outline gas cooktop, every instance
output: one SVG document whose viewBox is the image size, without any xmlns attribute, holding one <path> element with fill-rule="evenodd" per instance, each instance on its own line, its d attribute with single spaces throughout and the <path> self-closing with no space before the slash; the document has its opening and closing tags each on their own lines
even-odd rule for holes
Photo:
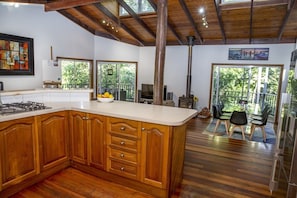
<svg viewBox="0 0 297 198">
<path fill-rule="evenodd" d="M 14 114 L 24 112 L 36 111 L 38 110 L 49 109 L 52 107 L 48 107 L 44 105 L 44 103 L 29 101 L 25 102 L 21 102 L 13 103 L 4 104 L 0 105 L 0 115 Z"/>
</svg>

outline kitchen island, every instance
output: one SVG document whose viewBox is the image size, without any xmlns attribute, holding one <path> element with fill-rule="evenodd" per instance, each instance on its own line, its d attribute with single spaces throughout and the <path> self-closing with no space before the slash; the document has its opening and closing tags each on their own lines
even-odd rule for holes
<svg viewBox="0 0 297 198">
<path fill-rule="evenodd" d="M 0 116 L 0 130 L 1 156 L 0 163 L 2 168 L 0 192 L 0 196 L 8 195 L 39 181 L 64 168 L 71 166 L 94 175 L 153 195 L 157 197 L 168 197 L 181 182 L 182 176 L 186 130 L 187 122 L 198 114 L 196 110 L 173 107 L 116 101 L 109 103 L 102 103 L 95 101 L 87 102 L 57 102 L 45 103 L 50 109 Z M 15 146 L 18 135 L 22 136 L 22 141 L 29 141 Z M 15 167 L 16 162 L 26 164 L 26 167 Z M 5 155 L 6 150 L 16 155 Z M 21 153 L 25 147 L 29 153 Z M 32 146 L 31 150 L 26 147 Z M 10 167 L 14 167 L 12 172 Z"/>
</svg>

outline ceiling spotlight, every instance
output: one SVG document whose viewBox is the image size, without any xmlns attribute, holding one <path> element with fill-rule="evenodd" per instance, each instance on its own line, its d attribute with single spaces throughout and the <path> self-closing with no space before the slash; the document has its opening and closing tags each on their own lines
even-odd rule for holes
<svg viewBox="0 0 297 198">
<path fill-rule="evenodd" d="M 205 10 L 204 7 L 200 7 L 199 9 L 199 13 L 202 14 L 204 14 Z"/>
</svg>

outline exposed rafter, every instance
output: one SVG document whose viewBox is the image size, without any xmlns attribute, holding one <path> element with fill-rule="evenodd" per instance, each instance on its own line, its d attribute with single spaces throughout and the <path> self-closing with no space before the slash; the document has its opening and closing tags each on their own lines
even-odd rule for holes
<svg viewBox="0 0 297 198">
<path fill-rule="evenodd" d="M 111 39 L 115 39 L 109 34 L 107 34 L 102 32 L 96 31 L 97 30 L 91 28 L 88 26 L 87 26 L 79 20 L 78 19 L 74 19 L 73 16 L 68 13 L 64 10 L 59 10 L 61 11 L 57 11 L 65 17 L 79 25 L 83 28 L 87 30 L 93 34 L 98 35 L 96 36 L 100 36 Z"/>
<path fill-rule="evenodd" d="M 219 1 L 218 0 L 214 0 L 215 8 L 216 8 L 217 18 L 219 22 L 220 28 L 222 35 L 224 44 L 226 44 L 226 37 L 224 27 L 222 20 L 221 13 L 219 5 Z"/>
<path fill-rule="evenodd" d="M 61 1 L 57 1 L 45 4 L 45 11 L 56 11 L 65 9 L 70 8 L 86 5 L 92 4 L 94 3 L 101 2 L 104 0 L 65 0 Z"/>
<path fill-rule="evenodd" d="M 264 0 L 266 1 L 251 0 L 240 3 L 221 3 L 222 0 L 167 0 L 168 10 L 166 45 L 187 45 L 186 37 L 192 35 L 196 37 L 195 44 L 200 45 L 248 44 L 265 44 L 288 43 L 296 43 L 297 33 L 296 29 L 297 27 L 297 0 Z M 128 2 L 125 0 L 6 0 L 2 2 L 7 2 L 33 4 L 43 4 L 46 11 L 56 11 L 94 35 L 100 36 L 139 46 L 155 46 L 156 42 L 152 33 L 157 36 L 155 28 L 157 25 L 156 14 L 146 13 L 140 15 L 129 11 L 131 15 L 121 17 L 118 15 L 119 11 L 119 2 Z M 206 6 L 208 19 L 210 23 L 209 28 L 200 28 L 201 18 L 196 12 L 202 4 Z M 160 0 L 147 0 L 156 11 L 158 10 L 157 4 Z M 107 27 L 110 22 L 114 24 L 119 31 L 113 31 Z M 103 19 L 108 21 L 105 27 Z M 2 6 L 9 6 L 10 4 L 3 4 Z M 26 6 L 21 4 L 19 6 Z"/>
<path fill-rule="evenodd" d="M 196 25 L 194 20 L 191 14 L 190 13 L 190 12 L 185 3 L 184 0 L 179 0 L 179 2 L 181 6 L 182 7 L 184 12 L 189 20 L 192 26 L 195 31 L 196 35 L 197 36 L 200 43 L 201 44 L 203 44 L 203 42 L 200 32 L 198 30 L 197 25 Z"/>
<path fill-rule="evenodd" d="M 286 13 L 286 16 L 285 16 L 281 26 L 279 30 L 278 36 L 278 40 L 281 40 L 284 30 L 285 27 L 291 14 L 293 9 L 296 5 L 296 0 L 291 0 L 291 3 L 288 4 L 288 9 Z"/>
<path fill-rule="evenodd" d="M 178 41 L 180 45 L 183 45 L 184 44 L 181 38 L 174 28 L 173 28 L 172 24 L 169 20 L 169 17 L 167 21 L 168 23 L 167 25 L 168 27 L 174 35 L 175 37 Z M 156 12 L 157 10 L 157 6 L 154 2 L 153 0 L 147 0 L 151 5 Z"/>
<path fill-rule="evenodd" d="M 156 38 L 156 36 L 155 32 L 153 32 L 149 26 L 140 18 L 138 16 L 130 7 L 124 0 L 117 0 L 118 3 L 133 17 L 143 28 L 155 38 Z"/>
<path fill-rule="evenodd" d="M 104 29 L 107 34 L 111 34 L 109 35 L 116 40 L 120 41 L 121 39 L 119 38 L 111 32 L 107 30 L 106 30 L 104 25 L 101 24 L 103 23 L 97 22 L 99 21 L 91 17 L 84 11 L 80 8 L 79 7 L 77 8 L 73 8 L 73 11 L 76 12 L 77 15 L 80 15 L 84 17 L 88 20 L 88 23 L 92 24 L 94 26 L 99 28 Z"/>
<path fill-rule="evenodd" d="M 126 26 L 122 23 L 121 23 L 119 19 L 114 15 L 106 8 L 100 3 L 97 3 L 93 4 L 96 8 L 104 14 L 115 23 L 124 30 L 137 40 L 138 42 L 141 46 L 144 46 L 144 44 L 142 40 L 143 39 L 141 39 L 132 31 Z"/>
</svg>

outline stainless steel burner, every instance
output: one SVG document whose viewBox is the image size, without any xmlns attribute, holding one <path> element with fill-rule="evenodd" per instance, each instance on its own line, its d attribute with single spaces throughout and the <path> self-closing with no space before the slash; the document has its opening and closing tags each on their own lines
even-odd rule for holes
<svg viewBox="0 0 297 198">
<path fill-rule="evenodd" d="M 4 104 L 0 105 L 0 115 L 14 114 L 17 113 L 33 111 L 46 109 L 50 109 L 52 107 L 48 107 L 44 105 L 44 103 L 35 102 L 31 101 L 27 101 L 29 102 L 12 103 Z"/>
</svg>

